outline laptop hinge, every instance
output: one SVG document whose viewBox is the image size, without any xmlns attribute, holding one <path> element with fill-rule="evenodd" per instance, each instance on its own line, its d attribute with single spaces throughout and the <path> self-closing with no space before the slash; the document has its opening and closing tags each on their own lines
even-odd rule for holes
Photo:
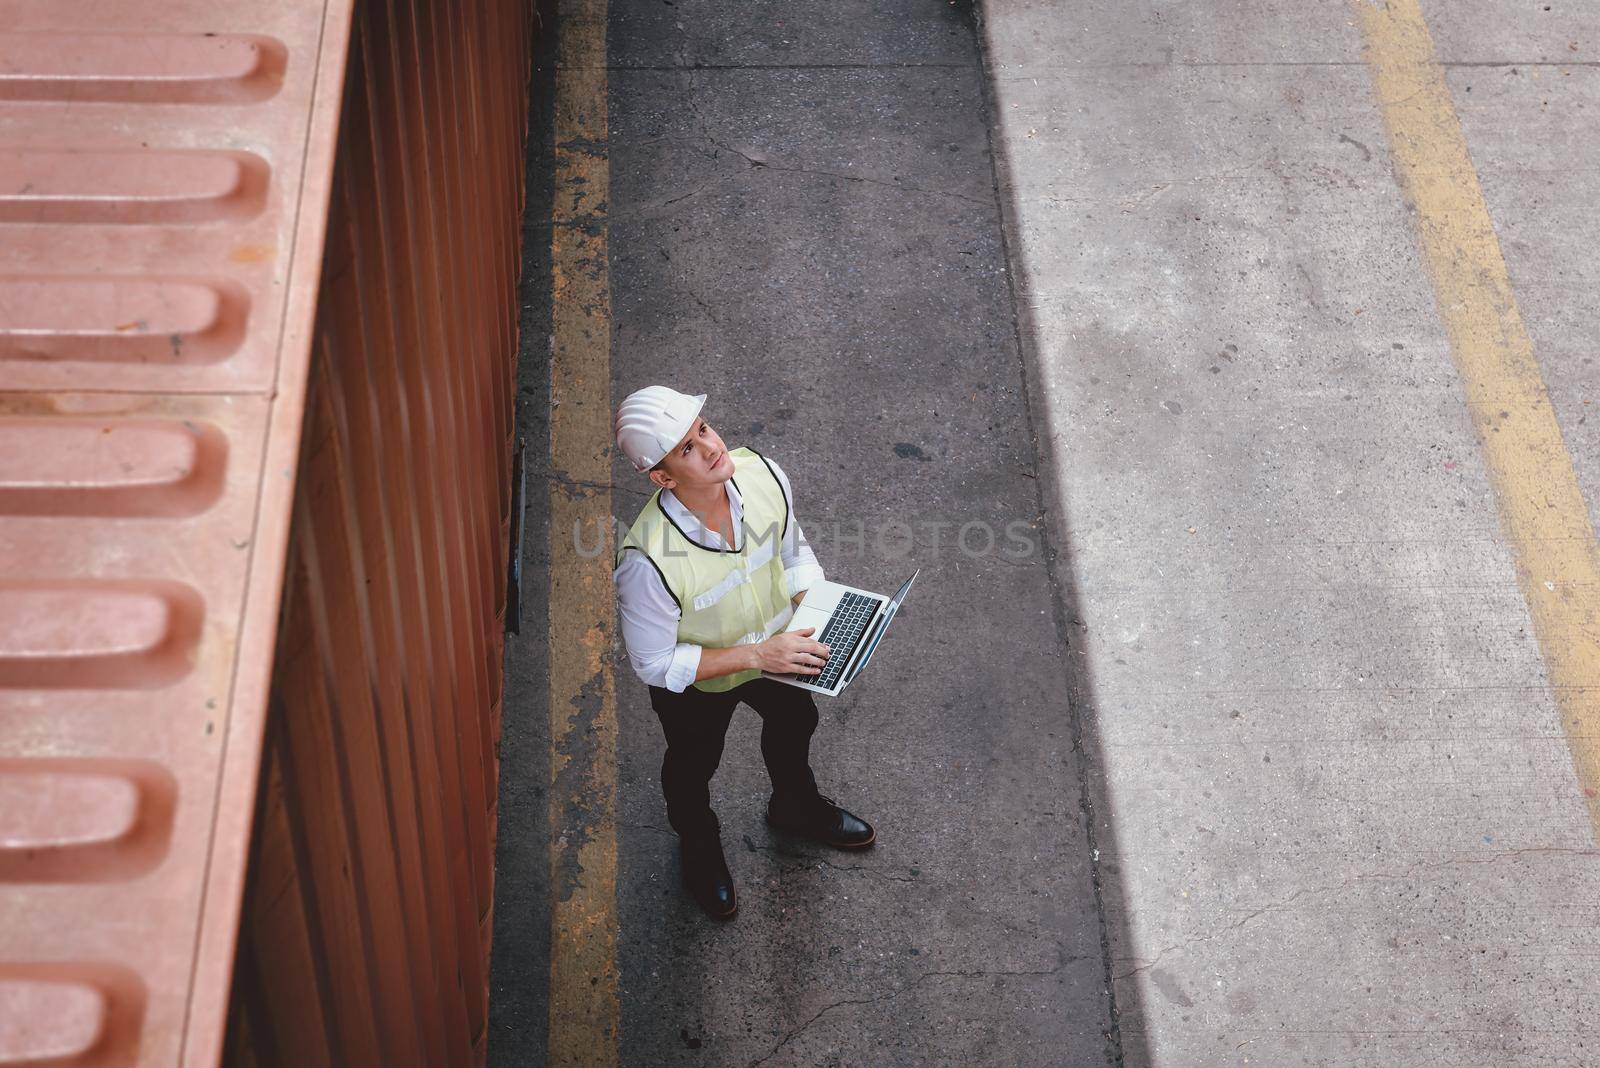
<svg viewBox="0 0 1600 1068">
<path fill-rule="evenodd" d="M 862 636 L 852 652 L 851 661 L 841 675 L 840 689 L 852 681 L 860 666 L 860 660 L 864 653 L 871 645 L 874 638 L 883 625 L 888 613 L 882 607 L 873 623 Z"/>
</svg>

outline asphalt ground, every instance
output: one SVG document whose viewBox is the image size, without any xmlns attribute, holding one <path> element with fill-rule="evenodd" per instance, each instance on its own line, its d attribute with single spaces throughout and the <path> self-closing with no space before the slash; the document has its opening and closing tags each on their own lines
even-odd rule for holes
<svg viewBox="0 0 1600 1068">
<path fill-rule="evenodd" d="M 553 193 L 554 0 L 539 0 L 531 78 L 520 296 L 517 425 L 526 468 L 518 630 L 506 635 L 492 942 L 488 1063 L 495 1066 L 540 1063 L 547 1046 L 550 943 L 549 786 L 550 747 L 548 618 L 550 598 L 549 511 L 542 488 L 550 478 L 550 342 L 552 327 L 551 261 Z"/>
<path fill-rule="evenodd" d="M 617 5 L 611 26 L 613 395 L 659 380 L 709 395 L 707 413 L 726 438 L 777 458 L 794 484 L 796 513 L 830 576 L 884 591 L 921 566 L 919 583 L 870 669 L 841 698 L 824 700 L 812 758 L 822 789 L 877 825 L 879 842 L 867 855 L 844 855 L 770 834 L 761 818 L 768 790 L 752 714 L 736 720 L 715 795 L 742 901 L 736 923 L 712 929 L 676 886 L 676 838 L 665 832 L 657 781 L 662 742 L 642 684 L 619 666 L 622 1043 L 624 1063 L 1103 1063 L 1108 1052 L 1105 970 L 1088 853 L 1057 607 L 1037 525 L 1040 509 L 973 22 L 962 6 L 910 2 L 842 7 L 830 1 L 729 7 L 715 2 Z M 645 498 L 638 474 L 617 465 L 618 518 L 631 519 Z"/>
<path fill-rule="evenodd" d="M 618 1036 L 591 1018 L 540 1019 L 555 990 L 606 985 L 608 977 L 547 973 L 550 888 L 549 737 L 540 626 L 513 642 L 505 718 L 491 1062 L 519 1063 L 556 1033 L 590 1028 L 628 1064 L 1105 1063 L 1113 1052 L 1105 954 L 1064 652 L 1063 603 L 1054 590 L 986 117 L 985 86 L 971 11 L 949 3 L 727 5 L 612 3 L 607 61 L 611 398 L 655 381 L 711 396 L 705 413 L 732 445 L 748 445 L 779 460 L 795 485 L 797 515 L 831 578 L 887 590 L 920 566 L 918 585 L 868 672 L 840 699 L 824 700 L 812 761 L 824 790 L 877 825 L 878 845 L 852 856 L 773 835 L 761 819 L 767 792 L 753 712 L 737 716 L 713 791 L 742 905 L 735 922 L 714 926 L 679 889 L 676 838 L 666 829 L 658 781 L 663 742 L 645 690 L 618 647 L 610 664 L 618 732 L 615 815 Z M 542 335 L 536 317 L 525 324 L 524 380 L 532 483 L 568 472 L 539 451 Z M 644 481 L 618 457 L 611 490 L 616 518 L 629 522 L 647 497 Z M 529 223 L 529 278 L 549 277 L 538 221 Z M 528 545 L 564 536 L 530 512 Z M 536 621 L 555 609 L 533 588 L 523 617 Z M 548 559 L 529 553 L 530 577 Z"/>
<path fill-rule="evenodd" d="M 1600 560 L 1593 534 L 1600 480 L 1594 143 L 1600 14 L 1569 2 L 1060 2 L 948 3 L 602 3 L 606 55 L 568 81 L 605 99 L 606 131 L 565 137 L 604 194 L 566 205 L 530 184 L 523 402 L 533 466 L 529 514 L 527 627 L 508 657 L 490 1062 L 773 1064 L 1598 1064 Z M 576 501 L 629 521 L 647 496 L 641 478 L 616 461 L 608 483 L 552 429 L 551 410 L 589 413 L 654 380 L 710 395 L 707 414 L 728 440 L 775 456 L 795 481 L 797 513 L 831 578 L 885 590 L 920 565 L 918 587 L 869 673 L 824 711 L 812 759 L 825 790 L 879 826 L 880 845 L 861 857 L 814 849 L 767 833 L 755 715 L 737 717 L 713 792 L 742 903 L 737 921 L 712 926 L 683 895 L 657 783 L 662 741 L 645 692 L 616 646 L 570 695 L 549 689 L 569 644 L 617 639 L 608 612 L 549 581 L 554 513 Z M 579 310 L 609 322 L 605 343 L 563 344 L 549 249 L 563 228 L 606 247 L 582 269 L 609 294 Z M 548 176 L 561 122 L 547 111 L 533 141 Z M 616 932 L 595 965 L 592 930 Z"/>
</svg>

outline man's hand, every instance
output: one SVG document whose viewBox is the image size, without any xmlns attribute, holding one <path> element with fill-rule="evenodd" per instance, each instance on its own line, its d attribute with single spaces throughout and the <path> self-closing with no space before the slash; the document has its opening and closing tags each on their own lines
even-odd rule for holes
<svg viewBox="0 0 1600 1068">
<path fill-rule="evenodd" d="M 829 647 L 809 637 L 815 632 L 815 627 L 806 627 L 795 631 L 783 632 L 754 646 L 760 670 L 777 674 L 818 675 L 829 654 Z"/>
</svg>

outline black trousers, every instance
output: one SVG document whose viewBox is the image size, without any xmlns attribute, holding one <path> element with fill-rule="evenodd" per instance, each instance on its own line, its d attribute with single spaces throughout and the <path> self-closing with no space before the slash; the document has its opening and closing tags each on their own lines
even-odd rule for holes
<svg viewBox="0 0 1600 1068">
<path fill-rule="evenodd" d="M 709 785 L 723 753 L 725 735 L 738 703 L 746 703 L 762 717 L 761 750 L 772 784 L 774 798 L 803 803 L 815 799 L 818 790 L 809 763 L 809 743 L 818 721 L 817 707 L 810 691 L 757 677 L 725 692 L 709 693 L 689 687 L 679 694 L 657 686 L 650 686 L 651 705 L 660 719 L 667 743 L 661 779 L 670 825 L 681 837 L 690 838 L 715 833 L 720 826 L 709 802 Z"/>
</svg>

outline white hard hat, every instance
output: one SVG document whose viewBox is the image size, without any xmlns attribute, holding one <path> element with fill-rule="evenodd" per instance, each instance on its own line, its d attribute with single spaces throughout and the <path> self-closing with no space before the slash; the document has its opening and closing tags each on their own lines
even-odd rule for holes
<svg viewBox="0 0 1600 1068">
<path fill-rule="evenodd" d="M 666 386 L 654 385 L 634 391 L 620 404 L 615 423 L 617 445 L 640 472 L 647 471 L 656 465 L 691 429 L 706 400 L 706 394 L 691 396 L 680 393 Z"/>
</svg>

